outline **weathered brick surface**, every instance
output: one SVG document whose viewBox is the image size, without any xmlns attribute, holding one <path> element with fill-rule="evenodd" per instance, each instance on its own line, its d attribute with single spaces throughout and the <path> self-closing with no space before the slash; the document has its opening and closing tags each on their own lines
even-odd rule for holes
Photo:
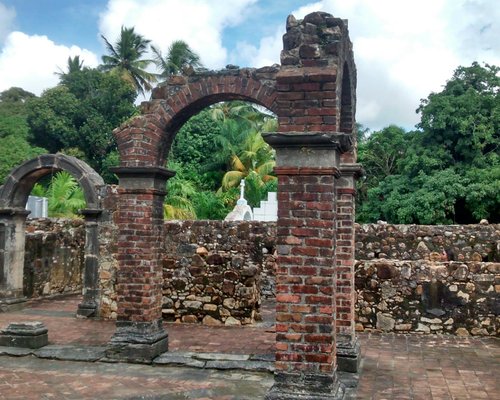
<svg viewBox="0 0 500 400">
<path fill-rule="evenodd" d="M 323 373 L 329 373 L 335 370 L 335 304 L 333 295 L 335 276 L 334 250 L 335 244 L 336 214 L 334 188 L 334 175 L 318 171 L 314 174 L 291 174 L 288 170 L 286 174 L 278 174 L 280 190 L 277 229 L 277 240 L 278 266 L 276 272 L 276 366 L 277 370 L 285 372 L 304 371 Z"/>
<path fill-rule="evenodd" d="M 121 158 L 121 165 L 129 167 L 140 166 L 160 166 L 164 164 L 166 158 L 177 131 L 189 118 L 208 106 L 219 101 L 240 100 L 248 100 L 263 106 L 277 113 L 276 92 L 274 85 L 277 67 L 267 67 L 256 69 L 237 67 L 218 71 L 198 72 L 191 76 L 174 76 L 153 90 L 152 101 L 143 103 L 142 108 L 143 113 L 115 130 L 114 134 L 116 138 Z"/>
<path fill-rule="evenodd" d="M 119 232 L 117 246 L 118 250 L 117 257 L 119 265 L 116 282 L 117 302 L 118 306 L 117 317 L 119 321 L 144 322 L 151 322 L 161 318 L 161 292 L 162 280 L 160 258 L 162 243 L 163 219 L 163 201 L 164 193 L 159 193 L 154 189 L 144 189 L 140 190 L 128 189 L 119 189 L 120 203 L 117 213 L 116 221 L 121 227 Z"/>
<path fill-rule="evenodd" d="M 340 340 L 349 341 L 353 340 L 355 333 L 354 312 L 356 297 L 354 287 L 354 257 L 355 231 L 354 227 L 355 197 L 354 189 L 344 188 L 337 188 L 337 242 L 336 253 L 337 267 L 336 276 L 337 280 L 336 285 L 336 299 L 337 313 L 336 328 Z"/>
</svg>

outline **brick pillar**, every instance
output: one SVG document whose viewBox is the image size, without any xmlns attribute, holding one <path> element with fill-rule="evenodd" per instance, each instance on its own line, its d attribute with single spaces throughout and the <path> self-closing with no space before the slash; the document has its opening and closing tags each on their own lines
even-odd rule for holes
<svg viewBox="0 0 500 400">
<path fill-rule="evenodd" d="M 275 382 L 266 399 L 339 399 L 342 391 L 339 386 L 336 373 L 335 290 L 336 274 L 335 270 L 336 210 L 335 178 L 341 176 L 337 168 L 339 163 L 340 135 L 335 133 L 315 132 L 268 133 L 264 139 L 276 149 L 278 184 L 278 210 L 277 237 L 278 267 L 276 273 L 276 363 Z"/>
<path fill-rule="evenodd" d="M 175 173 L 160 167 L 120 167 L 113 170 L 119 177 L 119 202 L 117 223 L 119 227 L 118 248 L 117 294 L 118 312 L 115 332 L 106 355 L 111 358 L 136 362 L 150 362 L 154 357 L 168 350 L 168 336 L 162 325 L 161 305 L 162 301 L 162 269 L 160 258 L 163 234 L 163 204 L 166 182 Z"/>
<path fill-rule="evenodd" d="M 100 209 L 84 209 L 79 212 L 85 217 L 85 229 L 86 233 L 84 263 L 83 284 L 83 297 L 82 302 L 78 305 L 77 316 L 82 317 L 97 317 L 99 312 L 99 306 L 98 302 L 99 294 L 98 282 L 99 264 L 98 258 L 99 254 L 98 222 L 102 212 Z"/>
<path fill-rule="evenodd" d="M 360 164 L 341 164 L 340 168 L 341 176 L 337 184 L 337 250 L 336 254 L 337 270 L 337 294 L 336 298 L 337 314 L 336 326 L 337 336 L 337 361 L 339 371 L 358 372 L 360 360 L 360 350 L 359 343 L 355 334 L 355 306 L 356 296 L 354 283 L 355 245 L 355 182 L 362 172 Z"/>
<path fill-rule="evenodd" d="M 11 208 L 6 209 L 0 209 L 0 311 L 3 309 L 8 310 L 13 305 L 27 300 L 23 295 L 23 279 L 25 248 L 25 228 L 26 218 L 29 212 L 23 209 Z"/>
</svg>

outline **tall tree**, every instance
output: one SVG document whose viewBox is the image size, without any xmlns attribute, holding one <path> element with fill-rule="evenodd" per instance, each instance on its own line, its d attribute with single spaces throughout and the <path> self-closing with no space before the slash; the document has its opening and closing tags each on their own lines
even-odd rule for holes
<svg viewBox="0 0 500 400">
<path fill-rule="evenodd" d="M 33 137 L 33 144 L 46 147 L 50 152 L 61 151 L 75 155 L 83 154 L 86 161 L 99 172 L 105 172 L 104 168 L 112 166 L 110 155 L 116 150 L 116 145 L 111 131 L 136 113 L 137 109 L 134 103 L 137 94 L 133 87 L 114 74 L 107 74 L 94 69 L 85 69 L 67 75 L 61 80 L 65 83 L 45 91 L 39 98 L 35 98 L 27 102 L 28 121 Z"/>
<path fill-rule="evenodd" d="M 59 68 L 60 70 L 61 71 L 54 73 L 57 75 L 61 78 L 61 81 L 64 81 L 64 78 L 69 75 L 79 72 L 83 70 L 83 60 L 80 60 L 80 57 L 81 56 L 77 55 L 74 57 L 69 56 L 67 62 L 67 71 L 65 72 Z"/>
<path fill-rule="evenodd" d="M 129 28 L 122 26 L 119 39 L 116 42 L 114 46 L 102 35 L 101 36 L 105 42 L 109 55 L 102 55 L 103 65 L 100 66 L 103 71 L 111 71 L 118 74 L 121 78 L 133 85 L 139 93 L 144 94 L 145 91 L 150 91 L 152 87 L 151 83 L 156 81 L 155 75 L 147 71 L 147 68 L 152 61 L 148 59 L 144 58 L 147 52 L 150 41 L 134 31 L 134 27 Z"/>
<path fill-rule="evenodd" d="M 154 61 L 157 66 L 161 71 L 159 75 L 160 77 L 165 78 L 172 75 L 180 75 L 187 72 L 190 69 L 196 69 L 202 67 L 199 56 L 191 49 L 187 43 L 181 40 L 176 40 L 169 47 L 166 56 L 163 55 L 160 49 L 154 46 L 151 46 L 151 50 L 155 56 Z"/>
<path fill-rule="evenodd" d="M 500 67 L 487 64 L 483 67 L 476 62 L 469 67 L 459 66 L 441 92 L 430 94 L 427 99 L 422 100 L 421 104 L 417 111 L 421 113 L 421 121 L 419 126 L 422 130 L 421 140 L 423 145 L 427 147 L 441 147 L 448 153 L 453 164 L 460 162 L 471 164 L 482 163 L 486 157 L 500 152 Z"/>
<path fill-rule="evenodd" d="M 422 101 L 418 111 L 422 116 L 418 131 L 391 136 L 389 128 L 368 137 L 360 148 L 360 159 L 377 178 L 367 177 L 357 216 L 361 222 L 370 222 L 381 219 L 394 223 L 422 223 L 427 224 L 474 223 L 485 217 L 494 223 L 500 221 L 500 88 L 499 67 L 474 63 L 469 67 L 458 67 L 441 92 L 431 94 Z M 396 163 L 388 163 L 394 154 L 398 156 Z M 396 167 L 387 168 L 390 164 Z M 381 146 L 385 140 L 387 145 Z M 376 166 L 386 166 L 381 169 Z"/>
<path fill-rule="evenodd" d="M 12 87 L 0 93 L 0 139 L 12 135 L 28 139 L 29 133 L 29 128 L 26 121 L 27 112 L 26 111 L 26 102 L 36 96 L 32 93 L 28 92 L 21 88 L 17 87 Z"/>
</svg>

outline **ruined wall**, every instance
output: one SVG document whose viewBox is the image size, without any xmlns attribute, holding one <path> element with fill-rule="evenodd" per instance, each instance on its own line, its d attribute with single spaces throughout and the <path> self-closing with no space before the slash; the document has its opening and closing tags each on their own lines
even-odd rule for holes
<svg viewBox="0 0 500 400">
<path fill-rule="evenodd" d="M 487 262 L 500 262 L 500 225 L 496 224 L 472 225 L 448 225 L 444 226 L 406 225 L 381 224 L 372 224 L 356 225 L 356 260 L 369 260 L 386 258 L 400 260 L 462 261 Z"/>
<path fill-rule="evenodd" d="M 377 224 L 356 225 L 356 318 L 358 330 L 413 331 L 427 333 L 437 332 L 482 335 L 499 335 L 500 289 L 500 225 L 430 226 Z M 227 323 L 248 323 L 257 316 L 262 297 L 274 297 L 275 237 L 276 223 L 205 221 L 165 222 L 163 261 L 164 284 L 163 315 L 168 320 L 200 322 L 207 316 L 206 323 Z M 25 290 L 28 296 L 37 296 L 79 289 L 83 259 L 84 231 L 83 220 L 29 220 L 27 228 L 27 255 L 25 269 Z M 110 222 L 100 226 L 100 268 L 101 314 L 103 318 L 116 318 L 117 303 L 115 290 L 117 227 Z"/>
<path fill-rule="evenodd" d="M 275 225 L 258 222 L 190 221 L 166 222 L 165 227 L 165 244 L 163 262 L 163 274 L 164 278 L 162 315 L 166 320 L 188 322 L 202 322 L 206 324 L 223 324 L 230 325 L 249 324 L 259 319 L 259 311 L 261 299 L 261 288 L 265 288 L 265 293 L 271 294 L 272 288 L 267 274 L 262 274 L 263 270 L 274 271 L 274 237 Z"/>
<path fill-rule="evenodd" d="M 431 226 L 370 224 L 358 226 L 356 239 L 357 255 L 355 284 L 357 293 L 356 313 L 357 330 L 378 329 L 385 331 L 433 333 L 453 333 L 461 335 L 498 335 L 500 327 L 499 319 L 500 305 L 500 225 L 477 225 Z"/>
<path fill-rule="evenodd" d="M 83 221 L 78 219 L 71 220 L 55 219 L 34 219 L 28 221 L 26 231 L 26 250 L 24 268 L 24 280 L 23 284 L 24 294 L 28 298 L 73 292 L 81 290 L 84 253 L 85 231 Z"/>
</svg>

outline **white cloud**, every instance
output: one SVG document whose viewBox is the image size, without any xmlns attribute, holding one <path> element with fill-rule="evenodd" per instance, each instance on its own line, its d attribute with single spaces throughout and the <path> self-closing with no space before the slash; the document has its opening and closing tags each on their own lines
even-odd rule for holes
<svg viewBox="0 0 500 400">
<path fill-rule="evenodd" d="M 0 54 L 0 92 L 14 86 L 21 87 L 38 95 L 45 89 L 55 86 L 58 82 L 58 78 L 54 73 L 61 69 L 65 71 L 68 57 L 80 56 L 86 66 L 93 67 L 98 64 L 97 57 L 94 53 L 76 46 L 69 47 L 56 44 L 45 36 L 34 35 L 30 36 L 18 31 L 9 33 Z"/>
<path fill-rule="evenodd" d="M 3 42 L 11 30 L 16 16 L 15 8 L 6 6 L 0 2 L 0 44 Z"/>
<path fill-rule="evenodd" d="M 426 98 L 431 91 L 439 91 L 458 65 L 469 65 L 474 61 L 500 65 L 500 9 L 496 0 L 416 0 L 412 1 L 390 0 L 323 0 L 309 3 L 292 13 L 299 19 L 313 11 L 326 11 L 338 17 L 349 20 L 350 37 L 354 44 L 354 54 L 358 72 L 357 109 L 357 120 L 374 130 L 393 123 L 410 128 L 420 119 L 415 112 L 421 98 Z M 282 21 L 277 34 L 263 38 L 258 47 L 245 43 L 238 43 L 240 65 L 262 66 L 279 60 L 279 53 L 282 47 L 281 36 L 286 21 Z"/>
<path fill-rule="evenodd" d="M 129 27 L 134 26 L 137 32 L 149 39 L 163 51 L 165 52 L 172 41 L 181 39 L 187 42 L 193 50 L 199 54 L 203 63 L 209 68 L 223 68 L 228 61 L 227 51 L 222 44 L 222 32 L 225 27 L 234 26 L 241 22 L 244 17 L 246 8 L 255 3 L 258 0 L 231 0 L 230 5 L 225 1 L 197 0 L 110 0 L 105 11 L 100 15 L 100 32 L 113 44 L 119 34 L 122 25 Z"/>
</svg>

